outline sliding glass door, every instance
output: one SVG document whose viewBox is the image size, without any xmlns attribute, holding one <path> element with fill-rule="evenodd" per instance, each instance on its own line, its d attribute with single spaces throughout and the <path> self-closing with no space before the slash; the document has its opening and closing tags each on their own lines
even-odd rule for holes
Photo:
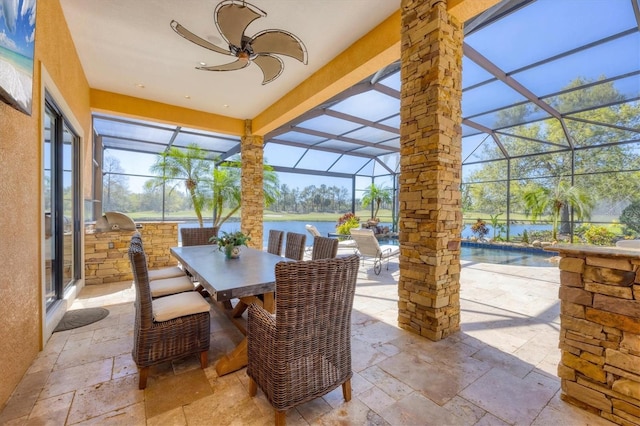
<svg viewBox="0 0 640 426">
<path fill-rule="evenodd" d="M 80 241 L 80 196 L 78 180 L 79 160 L 79 139 L 54 102 L 47 95 L 45 104 L 44 125 L 44 179 L 43 183 L 45 224 L 45 234 L 43 251 L 45 264 L 45 302 L 47 309 L 64 296 L 64 291 L 80 277 L 79 247 Z"/>
</svg>

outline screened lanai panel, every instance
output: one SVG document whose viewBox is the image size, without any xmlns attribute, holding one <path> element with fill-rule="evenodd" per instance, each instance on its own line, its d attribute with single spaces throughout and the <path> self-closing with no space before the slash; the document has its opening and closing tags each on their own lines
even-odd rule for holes
<svg viewBox="0 0 640 426">
<path fill-rule="evenodd" d="M 290 146 L 271 143 L 267 143 L 264 148 L 264 158 L 266 163 L 273 166 L 288 167 L 294 167 L 303 155 L 308 151 L 307 149 Z"/>
<path fill-rule="evenodd" d="M 638 70 L 640 59 L 640 34 L 636 32 L 621 38 L 610 41 L 540 65 L 522 72 L 513 74 L 513 78 L 541 97 L 577 86 L 603 79 L 618 77 Z"/>
<path fill-rule="evenodd" d="M 314 145 L 314 147 L 329 149 L 334 149 L 342 151 L 347 152 L 354 150 L 360 147 L 361 145 L 354 143 L 345 142 L 340 140 L 331 139 Z"/>
<path fill-rule="evenodd" d="M 310 134 L 292 131 L 278 135 L 277 139 L 280 140 L 299 143 L 307 145 L 311 145 L 327 140 L 324 137 Z"/>
<path fill-rule="evenodd" d="M 490 135 L 482 133 L 477 135 L 462 138 L 462 156 L 463 164 L 467 163 L 471 163 L 504 158 L 504 155 L 497 145 L 494 139 Z"/>
<path fill-rule="evenodd" d="M 379 157 L 378 158 L 379 161 L 383 162 L 386 166 L 387 167 L 392 170 L 396 173 L 399 173 L 400 169 L 400 157 L 399 153 L 392 153 L 394 154 L 383 155 Z"/>
<path fill-rule="evenodd" d="M 344 135 L 346 137 L 363 141 L 377 143 L 393 139 L 398 137 L 398 133 L 394 133 L 372 127 L 365 126 L 353 131 L 348 133 Z"/>
<path fill-rule="evenodd" d="M 595 146 L 600 145 L 631 141 L 640 139 L 640 133 L 600 124 L 580 121 L 576 121 L 569 119 L 565 119 L 565 122 L 574 142 L 574 145 L 578 148 Z"/>
<path fill-rule="evenodd" d="M 231 137 L 209 132 L 205 133 L 192 130 L 182 129 L 176 137 L 172 146 L 181 147 L 185 147 L 190 144 L 194 143 L 205 150 L 220 154 L 228 151 L 236 147 L 240 144 L 240 137 Z"/>
<path fill-rule="evenodd" d="M 370 121 L 377 122 L 397 114 L 400 110 L 400 100 L 377 91 L 372 90 L 355 95 L 333 105 L 329 109 L 362 118 Z"/>
<path fill-rule="evenodd" d="M 473 183 L 482 182 L 487 182 L 499 180 L 506 180 L 508 175 L 508 168 L 509 162 L 506 160 L 497 160 L 495 161 L 490 161 L 483 164 L 478 164 L 466 165 L 462 168 L 463 172 L 463 182 Z"/>
<path fill-rule="evenodd" d="M 507 18 L 498 20 L 465 38 L 465 42 L 481 53 L 507 73 L 595 41 L 618 32 L 637 26 L 630 0 L 589 0 L 588 2 L 564 1 L 536 1 L 510 14 Z"/>
<path fill-rule="evenodd" d="M 487 111 L 504 108 L 514 104 L 526 101 L 526 98 L 504 83 L 500 81 L 495 81 L 490 83 L 484 84 L 465 91 L 462 100 L 462 112 L 464 117 L 473 117 Z"/>
<path fill-rule="evenodd" d="M 482 133 L 481 131 L 474 128 L 463 123 L 461 127 L 462 127 L 462 138 Z"/>
<path fill-rule="evenodd" d="M 498 139 L 507 152 L 507 154 L 510 158 L 542 153 L 558 151 L 570 148 L 568 144 L 561 145 L 555 142 L 547 142 L 540 139 L 535 140 L 531 139 L 527 136 L 521 137 L 517 135 L 498 132 Z M 545 135 L 537 135 L 541 137 Z"/>
<path fill-rule="evenodd" d="M 640 132 L 640 102 L 636 101 L 632 101 L 616 105 L 580 112 L 566 116 L 567 122 L 571 121 L 572 118 L 580 119 L 584 120 L 595 121 L 603 125 L 618 126 L 629 129 L 633 129 Z"/>
<path fill-rule="evenodd" d="M 400 113 L 396 115 L 391 117 L 385 120 L 378 122 L 381 124 L 399 129 L 401 121 Z"/>
<path fill-rule="evenodd" d="M 104 149 L 118 149 L 137 152 L 146 152 L 160 154 L 166 149 L 166 144 L 158 143 L 135 141 L 108 137 L 102 136 L 102 142 Z"/>
<path fill-rule="evenodd" d="M 119 121 L 94 117 L 93 124 L 97 133 L 102 136 L 110 136 L 118 138 L 124 138 L 133 140 L 148 141 L 167 144 L 171 139 L 175 131 L 175 127 L 171 127 L 158 125 L 140 125 L 140 121 Z"/>
<path fill-rule="evenodd" d="M 551 102 L 558 111 L 562 113 L 570 113 L 587 109 L 595 108 L 609 104 L 616 103 L 620 103 L 626 100 L 637 100 L 640 95 L 640 74 L 636 74 L 625 78 L 588 85 L 584 87 L 543 100 L 547 102 Z M 638 64 L 640 64 L 640 52 L 638 55 Z"/>
<path fill-rule="evenodd" d="M 130 152 L 117 149 L 107 149 L 104 151 L 103 172 L 108 173 L 112 172 L 117 173 L 123 173 L 133 175 L 151 175 L 151 167 L 159 157 L 157 154 L 138 152 L 134 154 Z M 114 158 L 116 162 L 109 160 Z"/>
<path fill-rule="evenodd" d="M 396 151 L 399 151 L 400 145 L 400 139 L 401 138 L 397 137 L 390 140 L 383 142 L 379 143 L 378 145 L 387 147 L 392 148 Z"/>
<path fill-rule="evenodd" d="M 324 171 L 328 169 L 333 163 L 337 161 L 340 156 L 340 154 L 329 152 L 314 150 L 308 150 L 302 157 L 296 165 L 296 168 L 300 168 L 304 169 Z"/>
<path fill-rule="evenodd" d="M 371 161 L 369 158 L 363 157 L 359 157 L 348 155 L 342 155 L 332 166 L 329 170 L 330 172 L 354 174 L 358 171 L 362 169 L 367 163 Z"/>
<path fill-rule="evenodd" d="M 386 86 L 399 92 L 401 89 L 401 85 L 400 72 L 399 70 L 397 71 L 392 73 L 387 76 L 383 79 L 380 80 L 379 83 Z"/>
<path fill-rule="evenodd" d="M 510 160 L 510 175 L 511 179 L 538 179 L 557 180 L 557 176 L 571 176 L 572 156 L 570 151 L 559 152 L 540 154 L 528 157 L 517 157 Z"/>
<path fill-rule="evenodd" d="M 575 174 L 592 173 L 599 173 L 609 171 L 636 171 L 640 170 L 640 142 L 611 145 L 607 146 L 582 150 L 576 150 L 575 157 Z"/>
<path fill-rule="evenodd" d="M 542 119 L 551 115 L 531 102 L 526 102 L 515 106 L 472 117 L 470 120 L 490 129 L 496 129 L 505 128 Z"/>
<path fill-rule="evenodd" d="M 462 82 L 463 94 L 465 91 L 465 89 L 480 83 L 495 79 L 495 77 L 471 60 L 465 56 L 464 56 L 462 60 L 462 67 L 463 71 L 462 76 Z"/>
<path fill-rule="evenodd" d="M 300 127 L 313 130 L 329 133 L 335 135 L 342 135 L 355 129 L 359 128 L 361 124 L 326 115 L 320 115 L 322 116 L 315 117 L 298 124 L 296 127 Z"/>
<path fill-rule="evenodd" d="M 533 144 L 537 142 L 543 144 L 552 145 L 556 145 L 560 148 L 568 148 L 569 144 L 567 140 L 560 121 L 555 118 L 548 118 L 550 119 L 536 121 L 531 123 L 515 126 L 501 130 L 498 137 L 502 141 L 502 135 L 508 135 L 512 136 L 532 139 Z"/>
<path fill-rule="evenodd" d="M 376 157 L 383 154 L 389 153 L 389 149 L 383 149 L 372 147 L 367 147 L 362 147 L 351 152 L 356 153 L 373 157 Z"/>
</svg>

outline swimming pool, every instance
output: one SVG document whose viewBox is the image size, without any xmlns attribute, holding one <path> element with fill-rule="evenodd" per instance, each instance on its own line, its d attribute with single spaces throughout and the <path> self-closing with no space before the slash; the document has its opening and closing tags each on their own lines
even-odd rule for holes
<svg viewBox="0 0 640 426">
<path fill-rule="evenodd" d="M 476 263 L 483 263 L 506 264 L 522 266 L 549 267 L 558 266 L 553 262 L 549 260 L 558 254 L 553 252 L 547 252 L 536 249 L 527 250 L 503 248 L 499 247 L 483 247 L 471 246 L 463 244 L 461 248 L 461 260 Z"/>
</svg>

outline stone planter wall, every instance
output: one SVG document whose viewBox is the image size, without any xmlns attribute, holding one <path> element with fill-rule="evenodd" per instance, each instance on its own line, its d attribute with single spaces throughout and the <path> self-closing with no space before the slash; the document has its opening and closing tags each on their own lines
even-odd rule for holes
<svg viewBox="0 0 640 426">
<path fill-rule="evenodd" d="M 85 285 L 101 284 L 132 280 L 133 278 L 128 255 L 129 244 L 133 231 L 127 231 L 95 233 L 88 231 L 85 235 Z M 140 230 L 150 270 L 166 266 L 175 266 L 178 262 L 170 253 L 170 248 L 178 245 L 178 224 L 174 222 L 144 222 Z"/>
<path fill-rule="evenodd" d="M 561 284 L 559 295 L 561 302 L 561 328 L 560 337 L 561 361 L 558 367 L 558 374 L 561 379 L 564 400 L 596 413 L 602 417 L 621 425 L 640 424 L 640 272 L 640 251 L 586 246 L 566 246 L 549 249 L 560 253 L 561 258 L 559 263 Z"/>
</svg>

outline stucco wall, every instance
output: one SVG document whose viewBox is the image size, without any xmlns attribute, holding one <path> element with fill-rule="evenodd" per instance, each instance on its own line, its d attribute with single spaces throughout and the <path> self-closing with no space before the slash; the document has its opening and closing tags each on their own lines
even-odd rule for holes
<svg viewBox="0 0 640 426">
<path fill-rule="evenodd" d="M 89 87 L 67 28 L 58 0 L 38 1 L 37 10 L 32 116 L 27 116 L 0 102 L 0 260 L 0 313 L 2 320 L 0 331 L 0 368 L 2 372 L 0 383 L 0 409 L 37 355 L 41 345 L 41 237 L 42 233 L 41 202 L 42 187 L 41 183 L 42 153 L 41 128 L 41 63 L 45 66 L 52 79 L 79 122 L 85 135 L 90 135 Z"/>
</svg>

